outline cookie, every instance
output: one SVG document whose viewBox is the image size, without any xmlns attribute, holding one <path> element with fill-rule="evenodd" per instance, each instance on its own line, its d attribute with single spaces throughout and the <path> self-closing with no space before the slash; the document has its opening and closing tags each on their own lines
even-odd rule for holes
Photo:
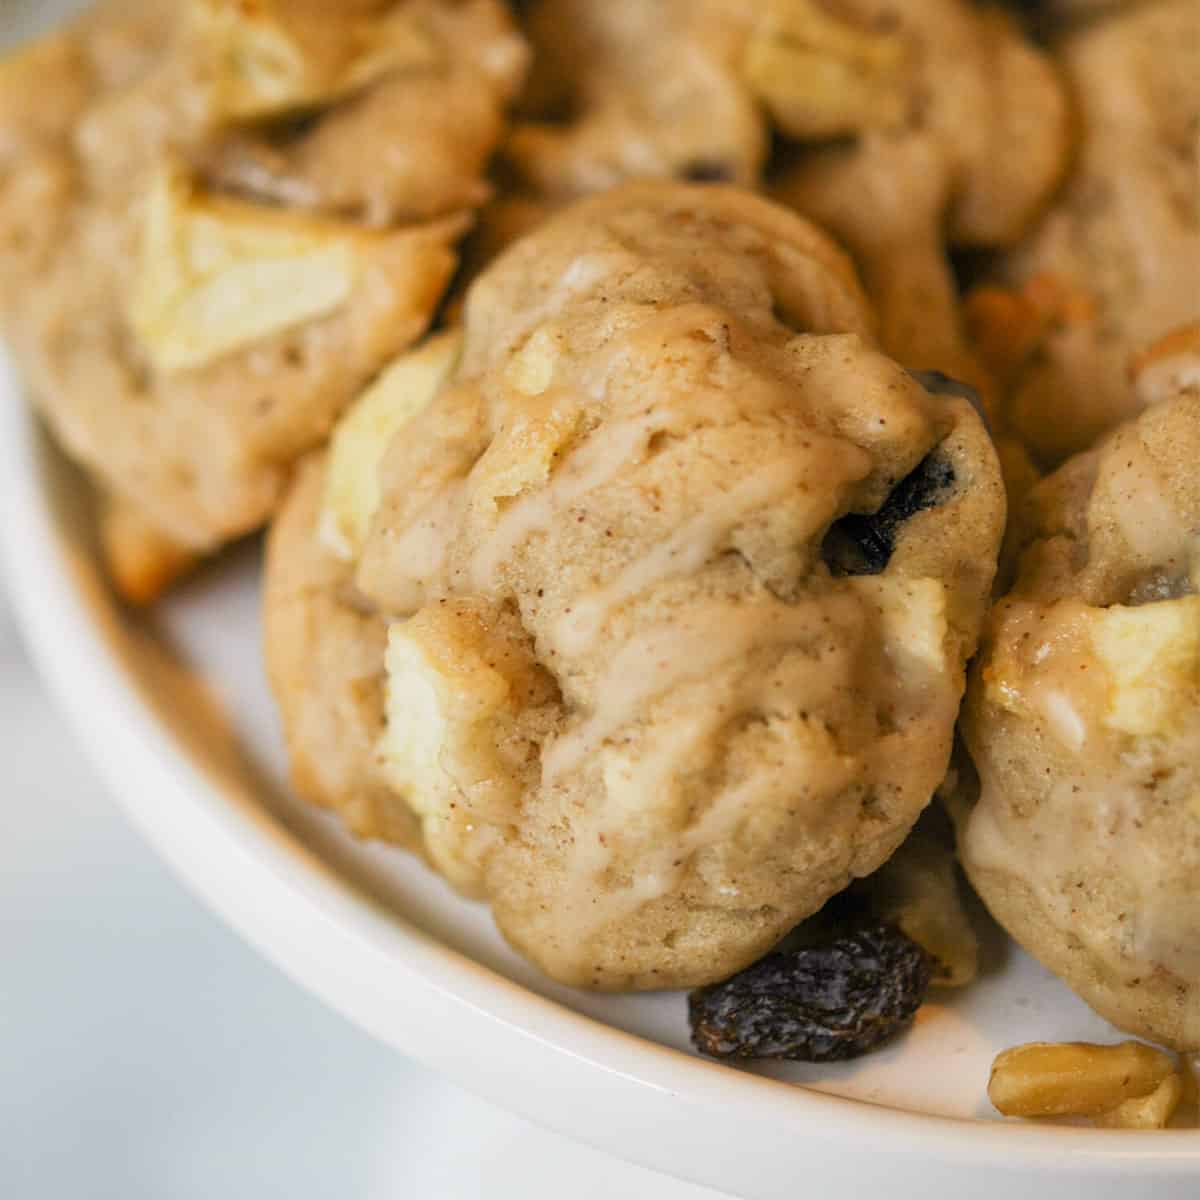
<svg viewBox="0 0 1200 1200">
<path fill-rule="evenodd" d="M 1081 151 L 1064 192 L 1030 239 L 1004 261 L 997 281 L 970 300 L 972 323 L 991 360 L 1011 384 L 1007 422 L 1043 465 L 1052 465 L 1089 446 L 1106 431 L 1140 411 L 1140 401 L 1127 385 L 1127 373 L 1139 352 L 1177 326 L 1200 319 L 1200 168 L 1195 131 L 1200 119 L 1200 8 L 1190 0 L 1160 0 L 1116 11 L 1065 36 L 1057 55 L 1069 80 L 1082 127 Z"/>
<path fill-rule="evenodd" d="M 191 556 L 201 556 L 260 524 L 275 509 L 297 457 L 324 439 L 338 414 L 392 356 L 424 331 L 456 266 L 455 245 L 488 192 L 482 175 L 524 68 L 525 49 L 499 0 L 361 0 L 326 11 L 298 0 L 250 6 L 193 0 L 176 4 L 108 4 L 0 67 L 0 319 L 55 437 L 150 531 Z M 44 106 L 28 102 L 30 93 L 52 97 Z"/>
<path fill-rule="evenodd" d="M 352 831 L 406 846 L 417 846 L 419 830 L 408 806 L 380 774 L 375 748 L 383 733 L 384 652 L 387 626 L 353 591 L 353 564 L 340 557 L 319 534 L 326 484 L 327 454 L 316 451 L 299 465 L 269 534 L 264 575 L 263 637 L 268 673 L 284 731 L 292 788 L 310 802 L 335 811 Z"/>
<path fill-rule="evenodd" d="M 969 686 L 962 727 L 980 779 L 978 800 L 958 814 L 960 858 L 976 890 L 1007 931 L 1107 1019 L 1130 1032 L 1185 1051 L 1200 1048 L 1200 809 L 1196 746 L 1200 731 L 1200 487 L 1194 465 L 1200 446 L 1199 387 L 1156 404 L 1091 450 L 1073 458 L 1035 488 L 1018 523 L 1023 550 L 1016 585 L 991 613 Z"/>
<path fill-rule="evenodd" d="M 380 493 L 356 575 L 356 587 L 388 620 L 383 771 L 419 817 L 428 858 L 462 890 L 485 897 L 508 940 L 559 981 L 612 990 L 692 985 L 723 978 L 746 964 L 855 877 L 870 873 L 896 849 L 944 775 L 963 678 L 992 579 L 1005 508 L 993 447 L 974 408 L 959 396 L 931 393 L 873 346 L 870 314 L 845 257 L 808 223 L 767 201 L 729 187 L 645 183 L 578 203 L 513 245 L 477 280 L 467 297 L 462 361 L 435 399 L 393 439 L 380 471 Z"/>
<path fill-rule="evenodd" d="M 100 549 L 111 580 L 119 595 L 133 605 L 148 605 L 160 596 L 173 582 L 189 573 L 196 564 L 196 555 L 168 538 L 157 528 L 146 523 L 138 510 L 117 495 L 101 493 L 97 527 Z"/>
<path fill-rule="evenodd" d="M 519 123 L 505 147 L 505 161 L 522 186 L 538 196 L 575 197 L 638 178 L 677 178 L 753 185 L 759 181 L 769 146 L 768 124 L 744 78 L 743 63 L 747 36 L 756 19 L 754 7 L 723 0 L 616 0 L 598 5 L 587 0 L 536 0 L 527 7 L 525 24 L 536 55 L 525 107 L 531 119 Z"/>
<path fill-rule="evenodd" d="M 631 0 L 599 6 L 576 0 L 543 0 L 530 6 L 529 31 L 538 53 L 526 109 L 543 119 L 520 123 L 505 147 L 504 159 L 521 213 L 644 176 L 759 185 L 772 137 L 780 150 L 770 171 L 776 197 L 829 228 L 855 255 L 881 316 L 883 346 L 913 368 L 943 370 L 984 392 L 995 415 L 993 377 L 969 346 L 946 247 L 1011 243 L 1044 207 L 1066 164 L 1070 138 L 1065 92 L 1048 62 L 998 12 L 980 13 L 961 0 L 898 4 L 892 0 L 773 0 L 757 7 L 712 0 L 697 4 Z M 505 207 L 492 215 L 493 242 L 513 220 Z"/>
<path fill-rule="evenodd" d="M 966 336 L 947 246 L 986 247 L 1015 242 L 1045 207 L 1066 165 L 1070 133 L 1065 93 L 1050 63 L 997 10 L 980 10 L 961 0 L 841 0 L 831 8 L 837 23 L 820 40 L 808 38 L 810 4 L 794 4 L 792 22 L 781 26 L 780 40 L 821 46 L 829 71 L 849 76 L 856 67 L 866 83 L 829 89 L 823 127 L 850 140 L 839 145 L 802 154 L 779 174 L 773 194 L 830 229 L 852 251 L 880 311 L 882 345 L 909 367 L 941 370 L 988 393 L 993 383 Z M 802 110 L 791 120 L 779 112 L 785 133 L 811 139 L 812 126 Z"/>
</svg>

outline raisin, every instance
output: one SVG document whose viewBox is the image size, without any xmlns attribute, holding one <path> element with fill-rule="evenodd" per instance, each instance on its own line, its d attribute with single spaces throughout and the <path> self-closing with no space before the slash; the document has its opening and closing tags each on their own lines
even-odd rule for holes
<svg viewBox="0 0 1200 1200">
<path fill-rule="evenodd" d="M 280 147 L 284 147 L 295 144 L 312 134 L 320 124 L 323 114 L 318 110 L 302 110 L 289 113 L 272 122 L 269 127 L 269 134 L 274 144 Z"/>
<path fill-rule="evenodd" d="M 847 514 L 829 527 L 822 548 L 823 559 L 835 575 L 871 575 L 883 572 L 890 561 L 900 526 L 918 512 L 934 507 L 943 502 L 956 479 L 953 464 L 935 453 L 928 456 L 894 488 L 878 511 L 873 514 Z"/>
<path fill-rule="evenodd" d="M 696 160 L 685 165 L 680 173 L 684 180 L 697 183 L 714 183 L 731 182 L 734 177 L 734 173 L 728 165 L 717 161 L 705 160 Z"/>
<path fill-rule="evenodd" d="M 1043 44 L 1049 44 L 1056 31 L 1060 33 L 1065 18 L 1061 12 L 1056 15 L 1054 7 L 1048 0 L 1008 0 L 1009 7 L 1013 8 L 1023 17 L 1028 33 L 1034 41 Z"/>
<path fill-rule="evenodd" d="M 721 1058 L 778 1058 L 801 1061 L 828 1062 L 853 1058 L 872 1050 L 909 1026 L 924 998 L 931 979 L 931 963 L 925 951 L 890 925 L 871 923 L 821 944 L 773 952 L 725 982 L 693 991 L 688 999 L 693 1042 L 702 1053 Z"/>
</svg>

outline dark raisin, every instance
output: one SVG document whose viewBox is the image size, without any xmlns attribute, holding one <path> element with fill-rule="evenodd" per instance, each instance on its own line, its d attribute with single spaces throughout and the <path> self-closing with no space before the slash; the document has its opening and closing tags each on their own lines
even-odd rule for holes
<svg viewBox="0 0 1200 1200">
<path fill-rule="evenodd" d="M 1061 27 L 1070 17 L 1055 9 L 1054 5 L 1047 0 L 1008 0 L 1008 5 L 1019 13 L 1023 18 L 1030 36 L 1037 42 L 1048 43 L 1056 31 L 1061 32 Z M 1059 5 L 1059 10 L 1065 6 Z"/>
<path fill-rule="evenodd" d="M 685 165 L 682 169 L 681 174 L 682 178 L 688 181 L 698 183 L 713 183 L 732 182 L 734 178 L 734 172 L 728 165 L 717 161 L 705 160 L 696 160 Z"/>
<path fill-rule="evenodd" d="M 943 503 L 957 478 L 951 462 L 935 453 L 927 457 L 893 489 L 879 510 L 873 514 L 848 514 L 833 524 L 827 532 L 822 549 L 823 559 L 835 575 L 863 575 L 878 574 L 885 570 L 891 558 L 900 526 L 917 513 Z"/>
<path fill-rule="evenodd" d="M 907 373 L 932 395 L 952 396 L 967 400 L 972 406 L 990 432 L 990 422 L 978 391 L 974 388 L 939 371 L 920 371 L 912 370 Z"/>
<path fill-rule="evenodd" d="M 931 961 L 922 949 L 890 925 L 868 924 L 821 944 L 774 952 L 725 982 L 693 991 L 688 999 L 693 1042 L 702 1053 L 721 1058 L 776 1058 L 823 1063 L 853 1058 L 874 1049 L 910 1025 L 925 996 L 931 977 Z"/>
<path fill-rule="evenodd" d="M 324 114 L 318 109 L 293 111 L 273 120 L 268 127 L 268 134 L 273 144 L 279 147 L 286 147 L 302 141 L 315 131 L 321 121 Z"/>
<path fill-rule="evenodd" d="M 965 295 L 974 287 L 990 282 L 997 273 L 997 252 L 991 248 L 984 249 L 977 247 L 957 247 L 950 250 L 950 263 L 959 295 Z"/>
</svg>

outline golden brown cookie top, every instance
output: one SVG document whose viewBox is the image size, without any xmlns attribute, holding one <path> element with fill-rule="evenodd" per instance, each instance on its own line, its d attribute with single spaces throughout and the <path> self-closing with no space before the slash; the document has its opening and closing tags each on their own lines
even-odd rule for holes
<svg viewBox="0 0 1200 1200">
<path fill-rule="evenodd" d="M 1118 429 L 1093 450 L 1074 458 L 1034 488 L 1017 522 L 1024 551 L 1015 594 L 1048 604 L 1072 595 L 1096 607 L 1144 602 L 1194 592 L 1200 579 L 1200 482 L 1192 465 L 1200 451 L 1200 392 L 1180 392 Z"/>
<path fill-rule="evenodd" d="M 726 187 L 642 183 L 578 203 L 510 248 L 477 281 L 466 300 L 464 352 L 456 376 L 392 444 L 382 471 L 383 494 L 357 575 L 359 586 L 393 621 L 389 636 L 390 730 L 382 745 L 394 781 L 421 813 L 431 857 L 462 887 L 489 895 L 505 934 L 558 978 L 603 987 L 663 985 L 728 975 L 854 875 L 872 869 L 901 839 L 944 772 L 963 675 L 991 579 L 1005 504 L 990 440 L 967 400 L 928 391 L 870 343 L 869 315 L 844 256 L 806 222 L 758 197 Z"/>
<path fill-rule="evenodd" d="M 468 465 L 463 532 L 483 542 L 497 511 L 521 507 L 498 499 L 539 490 L 565 454 L 611 423 L 630 441 L 627 453 L 646 442 L 685 442 L 692 431 L 757 424 L 804 427 L 871 446 L 865 476 L 855 481 L 856 506 L 877 507 L 890 487 L 909 473 L 944 432 L 933 413 L 970 408 L 964 400 L 931 397 L 862 341 L 820 334 L 869 333 L 870 317 L 848 264 L 832 244 L 804 221 L 752 195 L 727 188 L 637 184 L 582 202 L 512 247 L 474 284 L 466 308 L 466 341 L 456 387 L 444 403 L 457 409 L 451 453 Z M 441 490 L 449 465 L 413 437 L 396 446 L 388 469 L 407 482 L 394 494 L 388 524 L 401 526 L 428 501 L 421 479 Z M 487 577 L 484 561 L 505 559 L 503 541 L 554 523 L 548 518 L 521 530 L 517 521 L 496 521 L 503 528 L 470 568 L 456 563 L 461 580 L 440 575 L 433 589 L 501 586 Z M 815 406 L 796 406 L 797 383 L 829 377 Z M 813 494 L 832 498 L 849 480 L 832 478 Z M 746 386 L 746 409 L 729 405 L 740 378 Z M 420 556 L 403 567 L 419 588 Z M 397 581 L 391 603 L 400 612 L 403 588 Z M 651 396 L 660 402 L 650 415 L 644 411 Z M 840 391 L 833 378 L 844 373 L 848 383 Z"/>
</svg>

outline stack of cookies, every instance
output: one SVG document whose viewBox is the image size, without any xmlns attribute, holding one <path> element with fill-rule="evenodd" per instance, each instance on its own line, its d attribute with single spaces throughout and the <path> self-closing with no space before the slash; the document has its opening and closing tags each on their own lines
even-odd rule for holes
<svg viewBox="0 0 1200 1200">
<path fill-rule="evenodd" d="M 704 998 L 772 950 L 804 959 L 820 941 L 879 946 L 844 929 L 865 912 L 925 957 L 904 986 L 969 984 L 978 955 L 954 861 L 1003 927 L 1118 1027 L 1180 1052 L 1200 1051 L 1200 489 L 1200 16 L 1195 0 L 991 6 L 960 0 L 379 0 L 108 0 L 0 67 L 0 321 L 52 433 L 95 483 L 100 539 L 117 591 L 141 605 L 230 541 L 266 525 L 265 646 L 298 791 L 364 836 L 413 849 L 465 893 L 486 900 L 508 941 L 557 980 L 588 989 L 705 987 Z M 1151 1070 L 1131 1121 L 1166 1123 L 1183 1089 L 1171 1067 Z"/>
</svg>

